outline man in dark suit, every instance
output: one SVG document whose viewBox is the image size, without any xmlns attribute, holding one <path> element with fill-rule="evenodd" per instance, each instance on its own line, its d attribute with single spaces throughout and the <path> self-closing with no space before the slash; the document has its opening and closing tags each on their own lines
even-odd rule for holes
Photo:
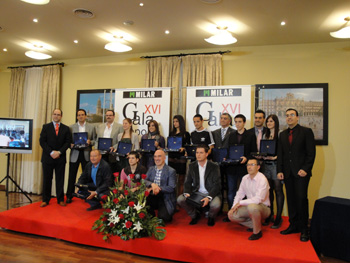
<svg viewBox="0 0 350 263">
<path fill-rule="evenodd" d="M 66 205 L 64 201 L 64 181 L 66 158 L 66 150 L 70 147 L 71 139 L 71 134 L 68 126 L 61 123 L 62 113 L 61 109 L 54 109 L 52 116 L 53 121 L 47 124 L 44 124 L 41 132 L 39 141 L 43 151 L 41 160 L 43 168 L 43 201 L 40 206 L 44 207 L 48 205 L 51 198 L 51 190 L 54 169 L 55 171 L 56 195 L 58 204 L 62 206 Z"/>
<path fill-rule="evenodd" d="M 150 194 L 147 198 L 147 203 L 150 207 L 150 213 L 155 215 L 155 210 L 158 210 L 158 218 L 163 219 L 165 223 L 172 221 L 172 217 L 175 211 L 176 203 L 175 189 L 176 185 L 176 170 L 165 164 L 166 157 L 164 150 L 157 150 L 154 155 L 155 166 L 151 166 L 146 175 L 145 184 Z"/>
<path fill-rule="evenodd" d="M 78 181 L 78 184 L 84 185 L 88 185 L 88 190 L 85 190 L 85 194 L 83 191 L 81 194 L 87 196 L 86 201 L 90 204 L 90 208 L 87 208 L 87 212 L 88 211 L 99 209 L 102 207 L 100 202 L 103 195 L 108 195 L 113 183 L 111 170 L 107 162 L 102 159 L 101 153 L 97 150 L 92 150 L 90 153 L 90 162 L 86 166 L 83 172 Z M 77 187 L 76 191 L 77 193 L 79 189 Z"/>
<path fill-rule="evenodd" d="M 178 197 L 177 201 L 180 206 L 185 209 L 188 214 L 192 219 L 189 224 L 192 225 L 196 224 L 200 218 L 200 210 L 188 203 L 186 199 L 196 192 L 198 192 L 203 195 L 203 199 L 201 199 L 203 209 L 209 209 L 207 226 L 215 226 L 215 219 L 221 207 L 221 187 L 219 166 L 217 164 L 207 160 L 208 154 L 208 147 L 205 145 L 201 145 L 196 148 L 196 161 L 190 164 L 187 173 L 184 186 L 184 193 Z"/>
<path fill-rule="evenodd" d="M 254 115 L 254 127 L 246 131 L 249 133 L 250 133 L 254 134 L 256 138 L 257 148 L 258 152 L 260 149 L 260 142 L 263 138 L 265 133 L 266 133 L 267 129 L 268 128 L 264 127 L 265 117 L 265 113 L 263 110 L 257 109 Z"/>
<path fill-rule="evenodd" d="M 278 147 L 277 172 L 278 172 L 277 176 L 280 180 L 284 180 L 286 188 L 289 219 L 290 224 L 289 227 L 280 233 L 284 235 L 301 232 L 300 241 L 309 241 L 308 222 L 309 218 L 308 197 L 308 187 L 315 158 L 316 151 L 315 146 L 315 141 L 313 131 L 309 128 L 298 125 L 299 118 L 297 110 L 293 109 L 288 109 L 286 112 L 286 122 L 288 126 L 288 129 L 282 132 L 280 136 Z"/>
<path fill-rule="evenodd" d="M 86 111 L 83 109 L 79 109 L 76 114 L 78 122 L 70 126 L 70 130 L 72 134 L 74 139 L 74 133 L 87 132 L 87 140 L 86 142 L 88 146 L 82 149 L 74 148 L 74 141 L 71 145 L 72 149 L 70 154 L 69 173 L 68 186 L 66 195 L 67 199 L 66 202 L 67 204 L 72 202 L 72 195 L 74 192 L 76 180 L 76 176 L 78 171 L 79 165 L 81 164 L 83 172 L 86 165 L 89 161 L 89 157 L 92 147 L 94 144 L 95 132 L 95 128 L 93 125 L 86 122 Z"/>
</svg>

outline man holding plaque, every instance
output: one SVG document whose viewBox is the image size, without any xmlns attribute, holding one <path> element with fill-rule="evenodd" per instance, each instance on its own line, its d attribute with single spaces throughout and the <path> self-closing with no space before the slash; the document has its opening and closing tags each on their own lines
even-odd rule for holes
<svg viewBox="0 0 350 263">
<path fill-rule="evenodd" d="M 255 114 L 254 115 L 254 127 L 246 131 L 253 134 L 255 134 L 257 147 L 258 152 L 260 152 L 260 142 L 263 138 L 265 133 L 266 133 L 267 129 L 268 128 L 264 127 L 265 117 L 265 112 L 262 110 L 256 110 Z"/>
<path fill-rule="evenodd" d="M 70 130 L 72 134 L 73 138 L 73 142 L 71 145 L 71 150 L 69 168 L 69 173 L 68 186 L 66 196 L 67 197 L 66 202 L 68 204 L 72 202 L 72 195 L 74 192 L 77 172 L 80 164 L 82 167 L 82 171 L 84 171 L 85 167 L 89 160 L 89 156 L 93 145 L 94 145 L 95 132 L 95 128 L 93 125 L 86 122 L 87 115 L 85 109 L 79 109 L 76 114 L 78 122 L 70 126 Z"/>
<path fill-rule="evenodd" d="M 197 224 L 200 218 L 201 211 L 204 210 L 208 212 L 208 226 L 215 226 L 215 219 L 221 207 L 221 179 L 219 166 L 215 163 L 207 160 L 208 154 L 208 147 L 205 145 L 199 145 L 196 149 L 196 161 L 190 164 L 187 173 L 184 185 L 184 193 L 178 197 L 177 201 L 180 206 L 185 209 L 188 214 L 192 219 L 189 224 L 192 225 Z M 201 198 L 198 199 L 199 206 L 195 203 L 198 196 Z"/>
<path fill-rule="evenodd" d="M 301 232 L 300 240 L 304 242 L 309 240 L 308 222 L 309 218 L 308 195 L 308 187 L 311 176 L 311 171 L 314 163 L 316 152 L 314 135 L 312 129 L 298 125 L 299 118 L 297 110 L 293 109 L 287 109 L 286 114 L 286 121 L 288 128 L 281 133 L 278 145 L 277 172 L 277 179 L 284 180 L 286 189 L 288 209 L 289 219 L 290 224 L 288 228 L 282 231 L 280 233 L 284 235 Z"/>
</svg>

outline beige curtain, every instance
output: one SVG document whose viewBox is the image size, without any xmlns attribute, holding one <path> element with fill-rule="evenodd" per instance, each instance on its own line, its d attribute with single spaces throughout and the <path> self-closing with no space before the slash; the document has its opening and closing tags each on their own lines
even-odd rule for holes
<svg viewBox="0 0 350 263">
<path fill-rule="evenodd" d="M 147 60 L 145 87 L 172 87 L 171 94 L 172 98 L 171 113 L 171 121 L 174 114 L 179 111 L 179 98 L 180 92 L 179 83 L 180 77 L 181 57 L 158 57 L 156 58 L 151 58 Z"/>
<path fill-rule="evenodd" d="M 23 118 L 23 95 L 24 89 L 25 73 L 25 69 L 21 68 L 15 68 L 11 70 L 10 87 L 10 94 L 9 117 L 11 118 Z M 9 174 L 18 184 L 20 181 L 20 175 L 22 158 L 22 154 L 11 154 L 10 157 Z M 9 182 L 9 191 L 14 191 L 15 187 L 12 182 Z"/>
<path fill-rule="evenodd" d="M 182 84 L 183 87 L 196 86 L 217 86 L 222 85 L 222 54 L 214 54 L 212 55 L 189 55 L 182 58 L 183 67 Z M 181 97 L 182 105 L 181 114 L 184 114 L 186 111 L 186 103 L 185 105 L 186 97 L 186 92 L 181 92 L 182 98 Z"/>
<path fill-rule="evenodd" d="M 25 80 L 25 84 L 22 83 L 22 90 L 19 90 L 20 85 L 16 84 L 15 89 L 19 91 L 13 91 L 13 87 L 11 85 L 10 102 L 15 105 L 10 105 L 10 111 L 21 112 L 24 118 L 30 118 L 34 120 L 33 129 L 33 136 L 32 140 L 33 150 L 32 154 L 16 154 L 22 158 L 15 161 L 17 169 L 13 171 L 12 176 L 26 193 L 27 192 L 41 194 L 42 190 L 42 173 L 41 158 L 42 150 L 39 144 L 39 140 L 41 129 L 43 124 L 51 121 L 51 114 L 54 109 L 59 107 L 60 86 L 61 74 L 61 65 L 54 65 L 52 66 L 38 67 L 25 70 L 20 68 L 15 70 L 21 70 L 26 77 L 22 79 Z M 22 97 L 22 102 L 17 99 L 18 103 L 17 103 L 12 99 Z M 12 72 L 11 79 L 15 77 L 14 72 Z M 12 85 L 12 80 L 10 84 Z"/>
</svg>

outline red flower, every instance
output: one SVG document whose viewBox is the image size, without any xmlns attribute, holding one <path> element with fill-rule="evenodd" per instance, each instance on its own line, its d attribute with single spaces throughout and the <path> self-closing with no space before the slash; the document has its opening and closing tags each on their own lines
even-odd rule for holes
<svg viewBox="0 0 350 263">
<path fill-rule="evenodd" d="M 139 182 L 137 182 L 136 185 L 139 186 L 142 184 Z"/>
<path fill-rule="evenodd" d="M 115 172 L 114 174 L 113 172 L 114 177 L 117 177 L 115 178 L 119 177 L 119 172 Z"/>
<path fill-rule="evenodd" d="M 132 201 L 131 201 L 127 204 L 131 207 L 134 207 L 135 203 Z"/>
<path fill-rule="evenodd" d="M 114 227 L 114 223 L 110 223 L 110 227 Z"/>
<path fill-rule="evenodd" d="M 148 197 L 149 195 L 149 191 L 145 191 L 145 196 Z"/>
<path fill-rule="evenodd" d="M 139 215 L 140 219 L 142 219 L 146 216 L 145 215 L 142 211 Z"/>
<path fill-rule="evenodd" d="M 106 209 L 107 214 L 108 213 L 111 213 L 111 209 Z"/>
<path fill-rule="evenodd" d="M 102 220 L 104 222 L 105 222 L 109 219 L 107 217 L 103 217 Z"/>
<path fill-rule="evenodd" d="M 118 190 L 117 189 L 113 189 L 113 193 L 116 194 L 117 194 Z"/>
<path fill-rule="evenodd" d="M 107 200 L 107 195 L 104 195 L 100 198 L 105 201 Z"/>
<path fill-rule="evenodd" d="M 132 222 L 131 221 L 127 221 L 125 224 L 126 228 L 130 228 L 132 226 Z"/>
<path fill-rule="evenodd" d="M 118 216 L 120 219 L 124 219 L 124 215 L 123 214 L 119 214 Z"/>
<path fill-rule="evenodd" d="M 136 174 L 131 174 L 129 175 L 131 179 L 134 179 L 135 175 Z"/>
<path fill-rule="evenodd" d="M 124 180 L 124 185 L 127 185 L 128 181 L 129 180 Z"/>
<path fill-rule="evenodd" d="M 125 196 L 129 194 L 128 190 L 125 190 L 124 193 Z"/>
<path fill-rule="evenodd" d="M 115 204 L 118 204 L 119 200 L 118 198 L 114 198 L 113 201 Z"/>
<path fill-rule="evenodd" d="M 147 177 L 147 175 L 145 174 L 143 174 L 141 175 L 142 179 L 146 179 Z"/>
</svg>

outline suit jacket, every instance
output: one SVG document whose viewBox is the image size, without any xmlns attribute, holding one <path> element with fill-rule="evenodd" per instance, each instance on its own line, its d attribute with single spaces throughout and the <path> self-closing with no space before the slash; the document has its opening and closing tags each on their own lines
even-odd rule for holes
<svg viewBox="0 0 350 263">
<path fill-rule="evenodd" d="M 289 129 L 284 130 L 280 135 L 279 140 L 278 148 L 277 169 L 277 173 L 282 172 L 287 179 L 291 174 L 298 177 L 298 170 L 303 169 L 307 174 L 307 176 L 312 176 L 311 171 L 314 163 L 316 152 L 314 135 L 312 129 L 298 125 L 293 129 L 293 138 L 291 146 L 289 143 Z"/>
<path fill-rule="evenodd" d="M 121 124 L 114 122 L 111 133 L 111 138 L 113 139 L 112 144 L 112 145 L 115 149 L 117 146 L 118 140 L 117 135 L 118 137 L 118 134 L 123 132 L 123 128 Z M 96 136 L 95 147 L 97 150 L 98 144 L 98 138 L 103 137 L 104 137 L 104 131 L 106 127 L 106 125 L 105 123 L 101 123 L 96 129 Z"/>
<path fill-rule="evenodd" d="M 86 161 L 89 161 L 89 155 L 93 145 L 95 144 L 94 139 L 96 135 L 95 134 L 95 129 L 94 125 L 90 124 L 86 122 L 85 125 L 85 130 L 88 134 L 88 140 L 89 138 L 91 142 L 90 146 L 84 149 L 84 157 Z M 79 154 L 79 150 L 77 149 L 71 149 L 70 160 L 70 162 L 74 163 L 77 162 Z M 74 144 L 73 138 L 73 134 L 79 132 L 79 128 L 78 123 L 74 123 L 74 124 L 70 126 L 70 130 L 72 134 L 72 140 Z"/>
<path fill-rule="evenodd" d="M 84 184 L 89 186 L 89 190 L 94 190 L 99 194 L 106 192 L 106 195 L 110 189 L 110 187 L 112 187 L 113 182 L 112 177 L 112 173 L 110 167 L 108 163 L 102 159 L 101 159 L 96 175 L 96 186 L 94 183 L 91 177 L 92 163 L 90 162 L 87 164 L 85 168 L 78 181 L 79 184 Z"/>
<path fill-rule="evenodd" d="M 229 148 L 229 138 L 230 134 L 236 132 L 236 130 L 230 127 L 228 127 L 228 128 L 225 135 L 224 140 L 222 140 L 221 133 L 221 128 L 218 129 L 212 132 L 213 137 L 215 144 L 215 148 Z"/>
<path fill-rule="evenodd" d="M 251 133 L 252 137 L 254 135 L 256 140 L 257 140 L 257 136 L 255 132 L 255 127 L 252 128 L 246 131 L 249 133 Z M 265 127 L 263 127 L 262 135 L 262 139 L 263 139 L 265 134 L 266 134 L 267 130 L 267 128 Z M 258 146 L 257 147 L 258 149 Z"/>
<path fill-rule="evenodd" d="M 161 192 L 163 193 L 164 201 L 166 207 L 169 214 L 172 215 L 174 214 L 176 206 L 176 198 L 175 194 L 176 180 L 176 171 L 168 165 L 164 165 L 162 172 L 160 184 Z M 156 174 L 156 166 L 151 166 L 153 167 L 150 167 L 147 173 L 147 178 L 145 179 L 145 183 L 147 187 L 150 187 L 151 185 L 154 181 Z"/>
<path fill-rule="evenodd" d="M 221 199 L 221 178 L 219 166 L 215 163 L 208 160 L 206 168 L 204 177 L 205 183 L 205 187 L 208 192 L 208 196 L 212 197 L 213 199 L 217 196 Z M 199 170 L 198 165 L 198 160 L 190 164 L 187 171 L 186 178 L 184 185 L 184 193 L 188 193 L 190 194 L 199 190 L 200 184 Z"/>
<path fill-rule="evenodd" d="M 66 150 L 70 147 L 71 141 L 71 134 L 68 126 L 61 123 L 60 124 L 58 133 L 57 137 L 54 126 L 52 122 L 43 125 L 39 140 L 40 145 L 43 149 L 41 161 L 50 164 L 56 162 L 62 163 L 66 163 Z M 58 159 L 53 159 L 50 155 L 50 153 L 55 150 L 55 151 L 59 151 L 62 153 Z"/>
</svg>

